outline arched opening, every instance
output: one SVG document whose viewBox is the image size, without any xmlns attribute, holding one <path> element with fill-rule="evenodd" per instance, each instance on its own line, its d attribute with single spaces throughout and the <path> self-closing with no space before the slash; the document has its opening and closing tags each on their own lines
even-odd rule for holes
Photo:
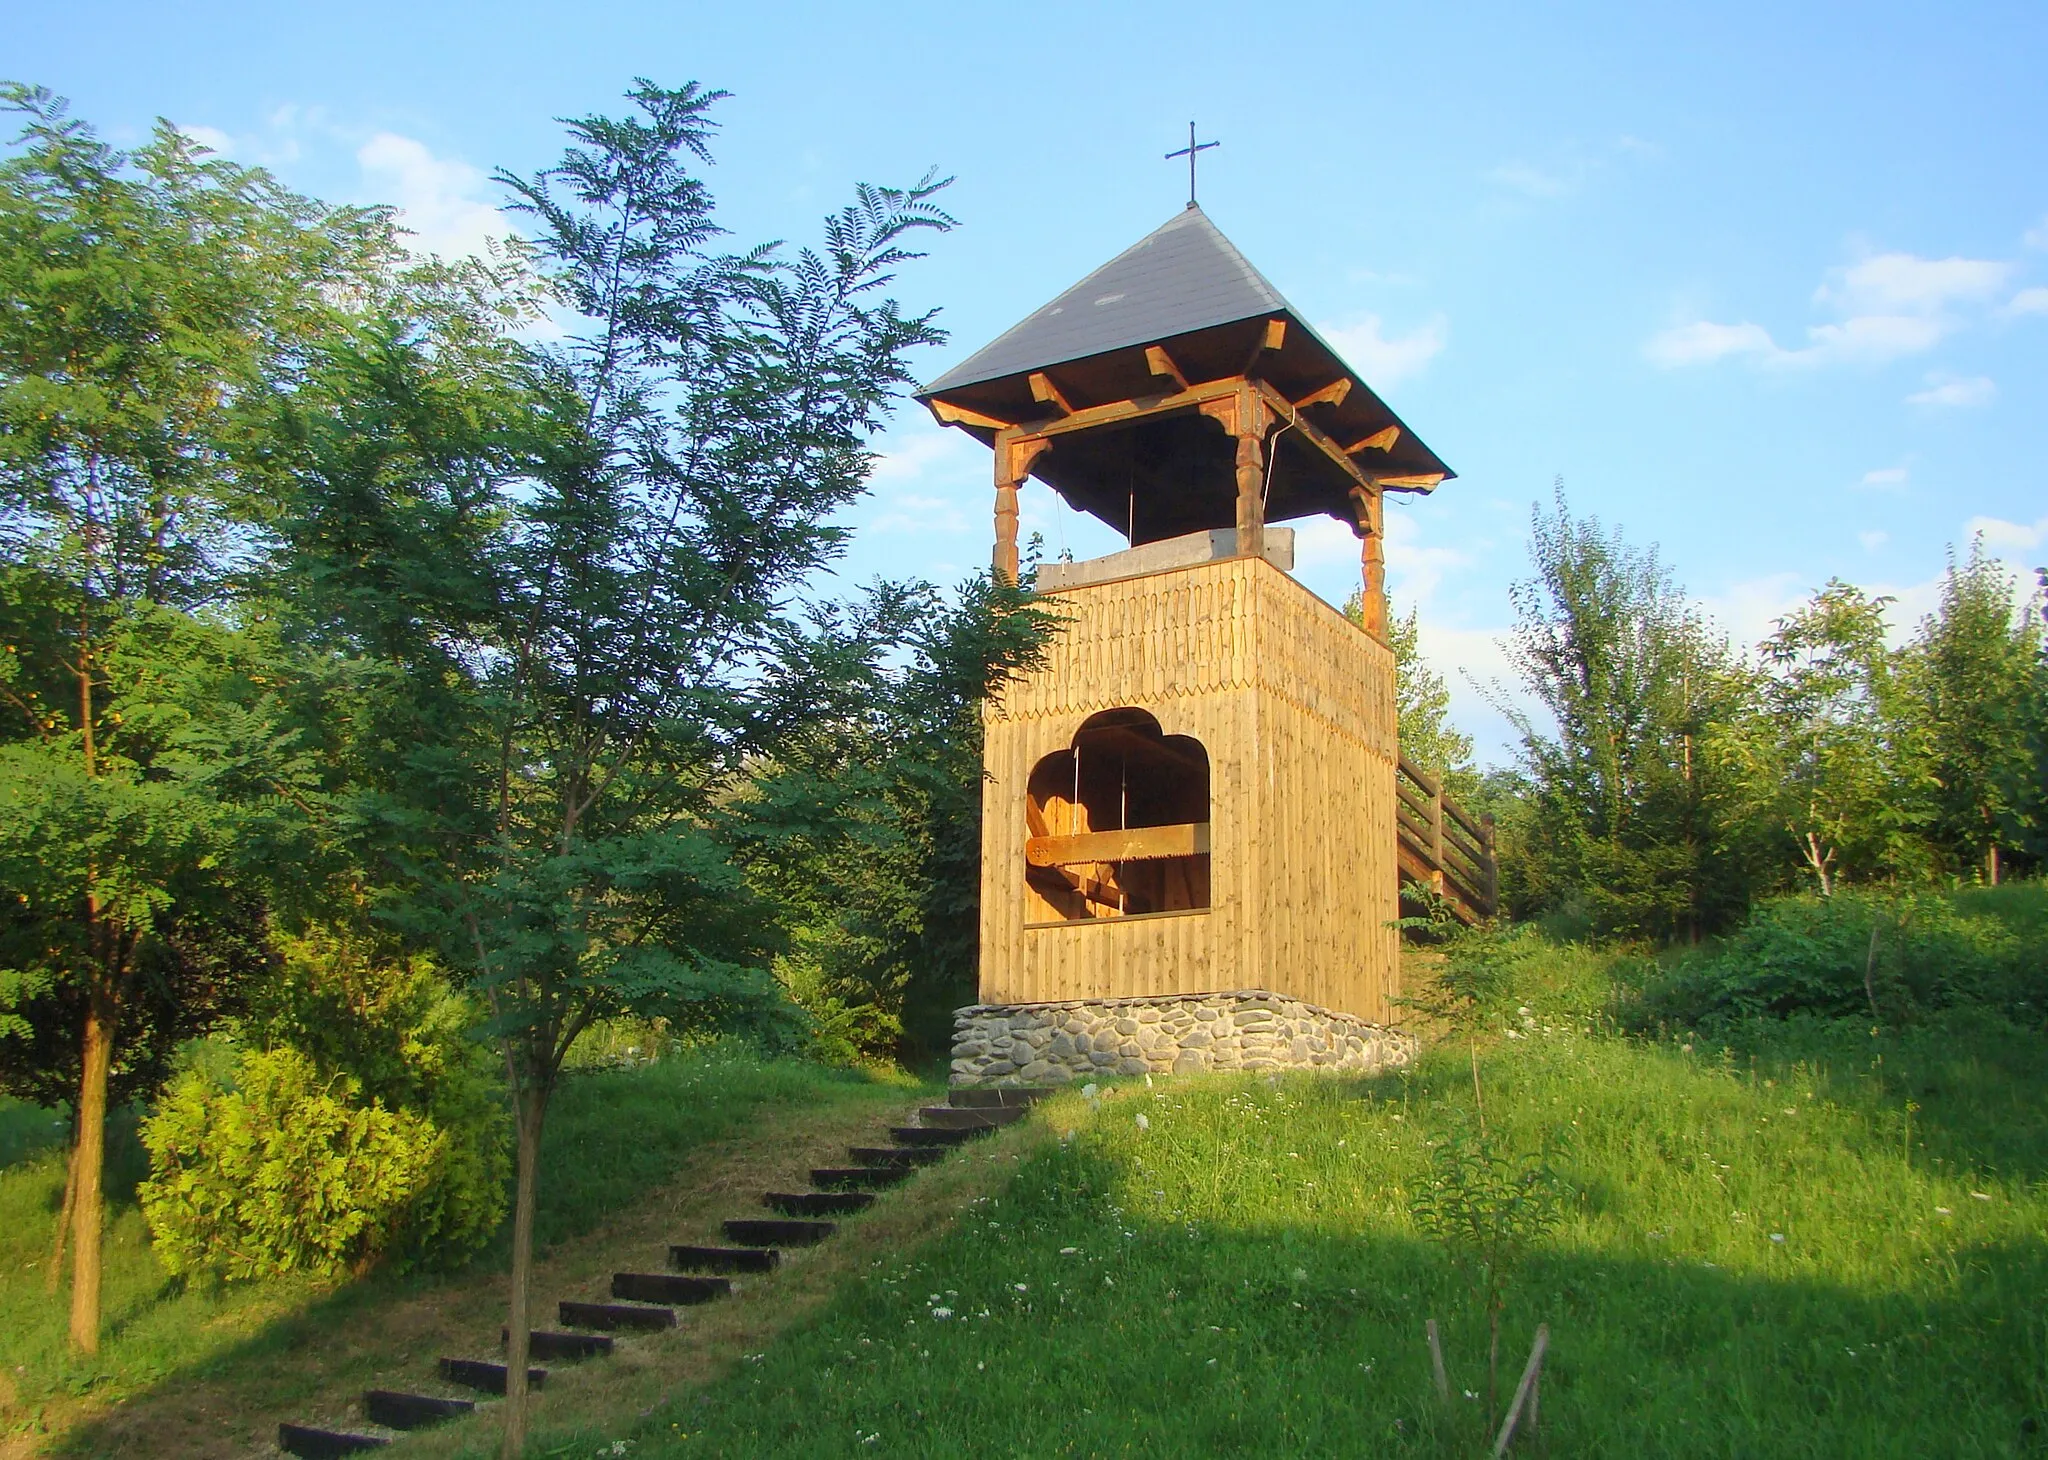
<svg viewBox="0 0 2048 1460">
<path fill-rule="evenodd" d="M 1139 708 L 1120 708 L 1093 715 L 1077 730 L 1068 748 L 1043 757 L 1033 769 L 1026 789 L 1026 921 L 1082 920 L 1201 909 L 1210 906 L 1210 769 L 1206 749 L 1191 736 L 1164 736 L 1155 717 Z"/>
</svg>

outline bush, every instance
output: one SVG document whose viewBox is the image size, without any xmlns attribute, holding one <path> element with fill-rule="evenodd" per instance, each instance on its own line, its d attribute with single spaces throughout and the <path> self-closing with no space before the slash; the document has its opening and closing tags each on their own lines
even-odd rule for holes
<svg viewBox="0 0 2048 1460">
<path fill-rule="evenodd" d="M 404 1248 L 392 1254 L 405 1265 L 453 1266 L 486 1244 L 504 1216 L 510 1169 L 509 1125 L 502 1099 L 503 1076 L 494 1051 L 472 1034 L 480 1016 L 474 1001 L 454 989 L 428 957 L 388 953 L 358 936 L 317 928 L 301 936 L 279 937 L 282 973 L 252 1000 L 250 1029 L 265 1045 L 287 1045 L 308 1055 L 323 1073 L 355 1079 L 368 1099 L 424 1119 L 448 1138 L 433 1181 L 417 1195 L 404 1224 Z"/>
<path fill-rule="evenodd" d="M 221 1088 L 195 1069 L 178 1078 L 140 1130 L 153 1170 L 138 1192 L 160 1261 L 173 1274 L 209 1272 L 233 1279 L 272 1277 L 294 1272 L 331 1274 L 356 1265 L 395 1245 L 417 1199 L 431 1188 L 445 1161 L 450 1138 L 426 1119 L 361 1099 L 361 1082 L 341 1075 L 323 1077 L 311 1058 L 295 1049 L 244 1052 L 231 1088 Z"/>
<path fill-rule="evenodd" d="M 1712 951 L 1682 960 L 1642 990 L 1641 1021 L 1694 1027 L 1802 1015 L 1902 1025 L 1942 1009 L 1984 1007 L 2029 1025 L 2041 1021 L 2041 975 L 2048 962 L 2048 938 L 2031 915 L 2043 889 L 2023 886 L 1962 895 L 1843 890 L 1828 898 L 1805 894 L 1761 904 L 1746 923 Z"/>
<path fill-rule="evenodd" d="M 508 1130 L 492 1053 L 470 1035 L 478 1012 L 424 957 L 393 955 L 362 938 L 328 930 L 277 938 L 281 971 L 253 995 L 238 1044 L 216 1039 L 186 1051 L 185 1068 L 143 1130 L 153 1169 L 143 1204 L 165 1260 L 175 1271 L 210 1271 L 239 1279 L 299 1270 L 329 1272 L 382 1257 L 400 1266 L 455 1266 L 487 1243 L 504 1217 L 510 1164 Z"/>
</svg>

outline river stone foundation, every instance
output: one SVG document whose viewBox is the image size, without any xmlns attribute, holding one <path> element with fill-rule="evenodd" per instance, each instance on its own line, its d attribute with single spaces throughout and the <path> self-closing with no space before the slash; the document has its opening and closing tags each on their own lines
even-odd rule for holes
<svg viewBox="0 0 2048 1460">
<path fill-rule="evenodd" d="M 1272 993 L 1250 990 L 1101 1000 L 971 1006 L 956 1011 L 950 1082 L 956 1086 L 1045 1086 L 1104 1076 L 1202 1072 L 1315 1070 L 1368 1075 L 1412 1062 L 1418 1046 L 1412 1035 Z"/>
</svg>

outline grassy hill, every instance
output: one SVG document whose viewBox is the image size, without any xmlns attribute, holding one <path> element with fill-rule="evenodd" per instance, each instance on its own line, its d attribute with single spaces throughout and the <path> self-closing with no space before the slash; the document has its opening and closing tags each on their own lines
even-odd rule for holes
<svg viewBox="0 0 2048 1460">
<path fill-rule="evenodd" d="M 1570 951 L 1528 961 L 1478 1059 L 1489 1130 L 1519 1150 L 1558 1139 L 1557 1165 L 1575 1193 L 1566 1217 L 1521 1270 L 1505 1312 L 1508 1384 L 1539 1320 L 1553 1329 L 1540 1440 L 1523 1448 L 1561 1455 L 1955 1456 L 2048 1454 L 2048 1049 L 2038 1032 L 1965 1008 L 1892 1032 L 1846 1022 L 1754 1025 L 1721 1041 L 1624 1037 L 1606 1026 L 1619 961 Z M 624 1437 L 634 1455 L 1470 1455 L 1486 1451 L 1484 1321 L 1443 1255 L 1410 1215 L 1435 1143 L 1475 1124 L 1473 1062 L 1456 1046 L 1440 1048 L 1409 1075 L 1362 1082 L 1254 1077 L 1123 1085 L 1093 1103 L 1071 1093 L 1042 1108 L 1039 1136 L 1020 1134 L 1018 1174 L 933 1246 L 876 1263 L 813 1324 L 634 1424 L 558 1437 L 562 1443 Z M 1435 1400 L 1422 1330 L 1431 1315 L 1445 1324 L 1454 1400 Z"/>
</svg>

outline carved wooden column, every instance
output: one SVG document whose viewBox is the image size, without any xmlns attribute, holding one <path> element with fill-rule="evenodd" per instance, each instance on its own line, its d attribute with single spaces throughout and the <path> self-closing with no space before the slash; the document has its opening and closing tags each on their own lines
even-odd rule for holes
<svg viewBox="0 0 2048 1460">
<path fill-rule="evenodd" d="M 1010 429 L 998 433 L 994 451 L 995 491 L 994 515 L 995 539 L 992 565 L 996 581 L 1013 587 L 1019 580 L 1020 560 L 1018 540 L 1019 490 L 1036 458 L 1051 445 L 1043 437 L 1019 439 Z"/>
<path fill-rule="evenodd" d="M 1383 491 L 1376 486 L 1370 489 L 1352 488 L 1352 495 L 1361 532 L 1362 610 L 1365 628 L 1376 637 L 1384 639 L 1387 631 L 1387 603 L 1385 589 Z"/>
<path fill-rule="evenodd" d="M 1273 418 L 1270 410 L 1247 383 L 1227 398 L 1200 405 L 1201 412 L 1217 420 L 1235 440 L 1235 505 L 1236 553 L 1241 556 L 1263 557 L 1263 542 L 1266 435 Z"/>
</svg>

